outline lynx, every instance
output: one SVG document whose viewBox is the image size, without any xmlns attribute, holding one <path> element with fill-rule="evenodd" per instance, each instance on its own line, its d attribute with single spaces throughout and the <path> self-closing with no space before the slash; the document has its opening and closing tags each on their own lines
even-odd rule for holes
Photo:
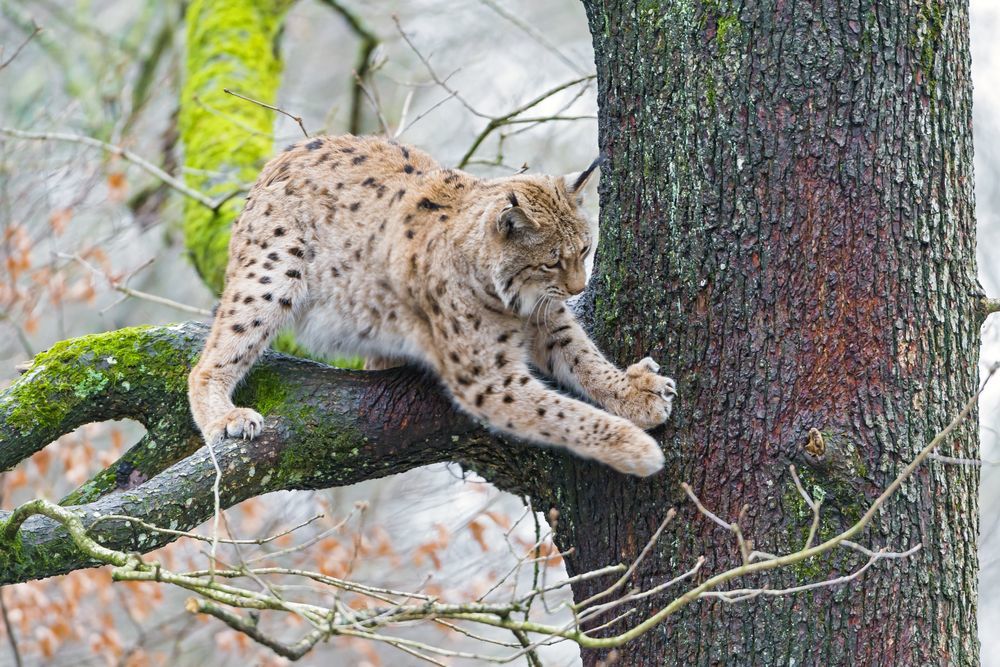
<svg viewBox="0 0 1000 667">
<path fill-rule="evenodd" d="M 232 230 L 225 288 L 203 355 L 189 377 L 189 398 L 194 419 L 208 443 L 226 436 L 252 438 L 262 432 L 262 415 L 232 403 L 231 392 L 280 329 L 294 324 L 298 341 L 317 355 L 355 354 L 369 358 L 368 368 L 385 368 L 411 361 L 432 369 L 460 408 L 500 432 L 538 443 L 560 446 L 629 474 L 647 476 L 663 468 L 664 457 L 655 440 L 643 431 L 663 423 L 670 414 L 675 385 L 648 356 L 623 372 L 603 357 L 563 302 L 584 290 L 597 240 L 597 227 L 581 212 L 581 191 L 598 164 L 570 177 L 521 175 L 484 181 L 462 171 L 442 168 L 428 154 L 395 142 L 372 138 L 344 136 L 308 139 L 292 145 L 265 166 Z M 604 410 L 550 388 L 534 376 L 531 365 L 601 406 Z"/>
</svg>

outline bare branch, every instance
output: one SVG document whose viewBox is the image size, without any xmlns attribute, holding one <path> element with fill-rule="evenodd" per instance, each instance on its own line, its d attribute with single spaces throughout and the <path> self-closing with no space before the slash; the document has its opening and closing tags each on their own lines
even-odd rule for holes
<svg viewBox="0 0 1000 667">
<path fill-rule="evenodd" d="M 188 599 L 185 608 L 192 613 L 203 613 L 208 614 L 222 621 L 231 628 L 246 635 L 252 639 L 274 651 L 278 655 L 294 661 L 299 659 L 311 650 L 317 642 L 325 637 L 324 633 L 318 630 L 311 631 L 295 644 L 288 644 L 274 640 L 260 630 L 255 623 L 206 600 L 192 597 Z"/>
<path fill-rule="evenodd" d="M 771 589 L 763 588 L 751 589 L 747 588 L 722 591 L 709 591 L 702 593 L 701 597 L 714 597 L 726 602 L 738 602 L 762 595 L 774 597 L 785 596 L 825 587 L 835 587 L 849 582 L 858 578 L 873 565 L 878 561 L 887 558 L 903 558 L 911 556 L 921 549 L 922 545 L 918 544 L 904 552 L 885 554 L 884 550 L 877 552 L 866 550 L 870 556 L 868 561 L 861 567 L 850 574 L 821 581 L 782 589 Z"/>
<path fill-rule="evenodd" d="M 131 288 L 127 286 L 128 281 L 137 273 L 151 264 L 155 259 L 154 257 L 131 271 L 122 278 L 116 278 L 89 263 L 78 254 L 57 253 L 58 257 L 75 261 L 83 266 L 96 275 L 104 279 L 112 289 L 125 296 L 101 311 L 102 314 L 128 298 L 136 298 L 166 306 L 180 311 L 205 317 L 212 317 L 211 311 Z"/>
<path fill-rule="evenodd" d="M 590 597 L 579 603 L 574 605 L 574 610 L 578 612 L 583 610 L 597 601 L 606 597 L 617 591 L 628 581 L 651 550 L 667 526 L 676 517 L 676 510 L 671 508 L 660 525 L 648 541 L 638 556 L 621 577 L 608 588 Z"/>
<path fill-rule="evenodd" d="M 0 70 L 2 70 L 17 58 L 26 45 L 32 41 L 42 30 L 42 27 L 38 26 L 32 19 L 33 30 L 21 44 L 17 47 L 12 55 L 7 59 L 0 63 Z M 0 47 L 0 55 L 2 55 L 2 47 Z"/>
<path fill-rule="evenodd" d="M 792 476 L 796 488 L 800 495 L 813 512 L 813 518 L 804 548 L 809 549 L 812 545 L 820 525 L 820 513 L 822 500 L 814 501 L 804 488 L 801 482 L 794 465 L 790 465 L 789 470 Z"/>
<path fill-rule="evenodd" d="M 586 75 L 588 71 L 566 55 L 540 31 L 505 9 L 493 0 L 479 0 L 482 3 L 523 32 L 551 53 L 568 67 L 579 75 Z"/>
<path fill-rule="evenodd" d="M 22 661 L 15 632 L 9 618 L 7 607 L 4 598 L 4 590 L 0 587 L 0 612 L 4 625 L 5 633 L 7 636 L 8 640 L 16 667 L 22 667 Z"/>
<path fill-rule="evenodd" d="M 567 117 L 555 116 L 544 118 L 532 118 L 519 121 L 515 117 L 536 106 L 547 99 L 568 88 L 583 83 L 590 83 L 596 76 L 588 76 L 566 82 L 555 87 L 501 116 L 491 118 L 487 125 L 476 137 L 456 166 L 458 168 L 465 167 L 475 154 L 481 144 L 496 130 L 501 127 L 519 122 L 534 123 L 543 122 L 547 120 L 575 120 L 586 117 Z"/>
<path fill-rule="evenodd" d="M 486 127 L 477 135 L 455 167 L 461 169 L 468 165 L 481 145 L 493 132 L 506 125 L 519 124 L 536 124 L 553 120 L 575 120 L 594 118 L 591 116 L 563 116 L 560 112 L 551 116 L 519 119 L 517 117 L 557 94 L 573 86 L 583 83 L 589 84 L 597 75 L 586 75 L 556 86 L 508 112 L 497 117 L 478 110 L 447 82 L 448 77 L 441 77 L 432 66 L 429 60 L 419 49 L 402 27 L 398 17 L 394 15 L 393 20 L 400 35 L 421 62 L 435 83 L 449 94 L 445 99 L 437 103 L 435 107 L 452 98 L 456 99 L 472 114 L 488 121 Z"/>
<path fill-rule="evenodd" d="M 306 138 L 310 136 L 305 127 L 302 118 L 276 106 L 271 105 L 249 97 L 224 87 L 224 92 L 246 101 L 256 104 L 262 107 L 282 114 L 290 118 L 297 123 Z"/>
<path fill-rule="evenodd" d="M 352 88 L 350 112 L 348 130 L 351 134 L 361 134 L 362 130 L 361 103 L 361 94 L 368 95 L 365 85 L 371 70 L 372 54 L 379 45 L 379 41 L 376 35 L 363 21 L 358 15 L 350 10 L 337 0 L 320 0 L 341 16 L 351 30 L 360 40 L 357 58 L 354 66 L 355 84 Z"/>
<path fill-rule="evenodd" d="M 983 298 L 980 303 L 980 312 L 982 319 L 984 319 L 993 313 L 1000 312 L 1000 299 L 995 299 Z"/>
<path fill-rule="evenodd" d="M 134 164 L 176 191 L 202 204 L 213 211 L 217 209 L 222 202 L 210 198 L 204 194 L 193 189 L 143 158 L 124 148 L 89 137 L 65 133 L 39 133 L 22 131 L 12 128 L 0 127 L 0 134 L 12 137 L 31 140 L 52 141 L 61 141 L 80 144 L 100 149 L 104 151 L 122 158 Z"/>
<path fill-rule="evenodd" d="M 381 109 L 381 105 L 376 95 L 364 82 L 357 72 L 352 72 L 358 87 L 365 95 L 372 107 L 380 124 L 383 133 L 387 136 L 391 136 L 389 125 Z"/>
</svg>

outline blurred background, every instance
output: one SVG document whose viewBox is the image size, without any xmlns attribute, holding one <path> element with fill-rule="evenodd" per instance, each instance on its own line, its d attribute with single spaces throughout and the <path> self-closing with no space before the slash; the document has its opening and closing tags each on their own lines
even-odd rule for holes
<svg viewBox="0 0 1000 667">
<path fill-rule="evenodd" d="M 55 139 L 31 140 L 0 136 L 0 387 L 16 378 L 15 366 L 63 338 L 139 324 L 160 324 L 201 317 L 189 310 L 210 310 L 215 300 L 187 261 L 180 231 L 182 200 L 134 165 L 92 148 Z M 546 524 L 517 498 L 443 464 L 344 489 L 274 494 L 246 502 L 228 515 L 242 537 L 270 535 L 322 512 L 325 516 L 275 544 L 282 549 L 321 535 L 322 541 L 281 561 L 376 585 L 431 592 L 454 602 L 481 595 L 535 549 L 549 580 L 565 576 L 562 560 L 545 537 Z M 379 111 L 363 106 L 362 130 L 380 131 L 379 114 L 393 127 L 405 126 L 400 139 L 424 148 L 446 165 L 459 164 L 488 122 L 433 82 L 427 68 L 401 36 L 393 17 L 450 88 L 484 116 L 504 114 L 551 88 L 594 72 L 593 57 L 583 6 L 576 0 L 417 0 L 406 2 L 376 0 L 345 5 L 378 41 L 370 87 Z M 0 63 L 6 62 L 39 24 L 44 27 L 0 73 L 0 126 L 40 132 L 63 132 L 102 138 L 179 174 L 176 115 L 185 49 L 182 0 L 119 2 L 108 0 L 0 0 Z M 222 624 L 184 612 L 184 595 L 154 584 L 108 584 L 105 571 L 87 571 L 0 590 L 25 665 L 267 665 L 285 662 Z M 329 2 L 299 0 L 287 16 L 281 43 L 285 69 L 278 105 L 301 118 L 311 134 L 347 132 L 359 33 Z M 592 83 L 573 86 L 541 103 L 532 116 L 561 115 L 573 120 L 513 125 L 492 134 L 479 146 L 465 169 L 481 175 L 505 175 L 527 164 L 533 172 L 561 173 L 583 169 L 597 153 L 596 86 Z M 971 11 L 980 275 L 988 296 L 1000 297 L 1000 106 L 1000 47 L 994 38 L 1000 28 L 1000 9 L 993 0 L 971 0 Z M 57 499 L 115 460 L 142 432 L 134 422 L 94 424 L 64 438 L 0 478 L 0 502 L 5 509 L 35 496 Z M 996 385 L 982 398 L 982 509 L 980 613 L 984 665 L 1000 666 L 1000 608 L 1000 465 L 1000 420 L 997 416 L 1000 388 Z M 303 664 L 372 665 L 422 664 L 391 647 L 341 637 L 317 648 Z M 204 567 L 206 557 L 200 545 L 184 542 L 154 555 L 170 568 Z M 450 648 L 502 653 L 506 650 L 440 628 L 435 638 L 421 625 L 422 639 Z M 983 326 L 982 366 L 1000 361 L 1000 314 Z M 580 657 L 571 644 L 544 648 L 545 665 L 577 665 Z M 275 114 L 276 147 L 302 137 L 291 119 Z M 122 285 L 175 302 L 169 305 L 122 294 Z M 274 633 L 302 633 L 292 615 L 273 628 Z M 499 595 L 524 582 L 531 567 L 521 567 Z M 0 626 L 0 666 L 11 660 L 5 631 Z"/>
</svg>

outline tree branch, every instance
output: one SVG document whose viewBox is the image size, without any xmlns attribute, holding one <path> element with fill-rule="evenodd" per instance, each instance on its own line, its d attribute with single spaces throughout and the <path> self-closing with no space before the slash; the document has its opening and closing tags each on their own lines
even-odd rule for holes
<svg viewBox="0 0 1000 667">
<path fill-rule="evenodd" d="M 236 403 L 253 407 L 266 416 L 265 432 L 254 441 L 224 441 L 215 449 L 222 470 L 221 499 L 223 508 L 270 491 L 335 487 L 393 474 L 431 463 L 458 460 L 502 487 L 518 493 L 544 494 L 552 467 L 561 456 L 535 448 L 523 448 L 500 442 L 456 410 L 432 378 L 407 367 L 377 372 L 345 371 L 273 353 L 266 354 L 237 395 Z M 39 355 L 26 373 L 0 395 L 0 469 L 9 469 L 59 436 L 93 420 L 133 418 L 147 425 L 148 434 L 118 461 L 64 500 L 86 530 L 102 515 L 125 514 L 154 525 L 187 530 L 212 517 L 214 468 L 189 415 L 185 379 L 203 344 L 206 326 L 189 323 L 174 326 L 127 329 L 66 341 Z M 12 548 L 0 548 L 0 584 L 50 576 L 98 564 L 92 557 L 78 550 L 65 530 L 49 518 L 35 516 L 25 521 Z M 176 539 L 176 535 L 146 530 L 131 520 L 102 520 L 92 535 L 110 550 L 145 553 Z M 0 511 L 0 521 L 11 515 Z"/>
<path fill-rule="evenodd" d="M 152 163 L 124 148 L 90 137 L 66 133 L 52 132 L 29 132 L 7 127 L 0 127 L 0 135 L 29 140 L 52 141 L 59 141 L 80 144 L 100 149 L 134 164 L 144 171 L 158 179 L 165 185 L 194 200 L 213 211 L 223 203 L 224 199 L 215 200 L 179 181 Z"/>
<path fill-rule="evenodd" d="M 1000 299 L 981 298 L 980 303 L 980 317 L 983 322 L 990 315 L 997 312 L 1000 312 Z"/>
<path fill-rule="evenodd" d="M 320 0 L 344 19 L 351 30 L 360 40 L 356 62 L 354 68 L 354 83 L 352 87 L 350 113 L 348 128 L 349 133 L 357 135 L 362 133 L 362 98 L 365 83 L 371 68 L 371 54 L 379 44 L 379 40 L 375 34 L 363 21 L 358 15 L 350 10 L 337 0 Z"/>
</svg>

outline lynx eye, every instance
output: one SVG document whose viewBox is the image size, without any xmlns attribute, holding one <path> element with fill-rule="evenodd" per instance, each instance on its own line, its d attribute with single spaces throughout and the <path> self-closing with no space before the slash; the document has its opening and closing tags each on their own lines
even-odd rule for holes
<svg viewBox="0 0 1000 667">
<path fill-rule="evenodd" d="M 539 267 L 544 271 L 551 272 L 558 270 L 562 267 L 562 259 L 554 263 L 550 264 L 544 264 Z"/>
<path fill-rule="evenodd" d="M 587 246 L 584 246 L 580 253 L 581 257 L 586 257 L 590 249 L 590 245 L 585 245 Z"/>
</svg>

